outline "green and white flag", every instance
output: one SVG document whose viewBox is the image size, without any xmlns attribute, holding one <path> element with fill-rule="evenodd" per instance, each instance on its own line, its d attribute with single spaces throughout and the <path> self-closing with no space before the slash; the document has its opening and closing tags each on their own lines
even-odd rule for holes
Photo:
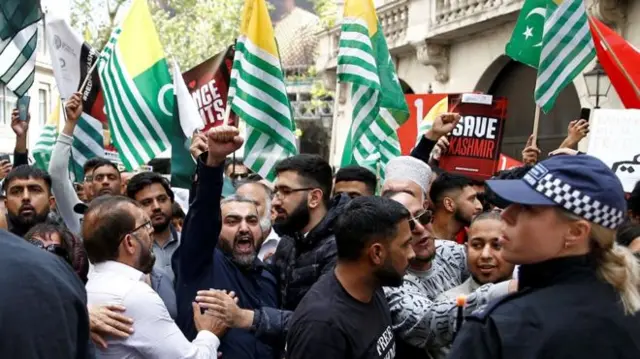
<svg viewBox="0 0 640 359">
<path fill-rule="evenodd" d="M 190 189 L 193 181 L 192 178 L 196 170 L 196 163 L 189 150 L 192 137 L 196 130 L 201 130 L 204 126 L 203 120 L 198 110 L 197 106 L 189 92 L 177 63 L 174 62 L 174 68 L 173 75 L 175 99 L 173 130 L 171 137 L 172 151 L 171 158 L 171 184 L 175 187 Z"/>
<path fill-rule="evenodd" d="M 505 53 L 514 60 L 525 64 L 537 69 L 540 61 L 540 53 L 541 53 L 545 19 L 547 12 L 547 0 L 526 0 L 521 10 L 511 38 L 507 44 Z"/>
<path fill-rule="evenodd" d="M 71 156 L 69 169 L 74 175 L 75 181 L 81 182 L 84 175 L 83 168 L 86 161 L 92 158 L 105 156 L 104 145 L 104 133 L 102 123 L 98 120 L 85 113 L 84 112 L 78 121 L 74 130 Z"/>
<path fill-rule="evenodd" d="M 60 99 L 56 100 L 56 106 L 49 116 L 47 122 L 43 128 L 41 133 L 32 151 L 35 162 L 35 167 L 48 172 L 52 153 L 59 133 L 59 127 L 62 108 Z"/>
<path fill-rule="evenodd" d="M 369 0 L 346 0 L 338 53 L 338 81 L 351 83 L 352 117 L 352 123 L 343 155 L 341 166 L 357 164 L 368 168 L 376 173 L 383 173 L 386 163 L 391 159 L 401 154 L 400 144 L 395 130 L 409 118 L 409 110 L 400 84 L 380 25 L 377 19 L 373 2 Z"/>
<path fill-rule="evenodd" d="M 20 98 L 31 88 L 34 81 L 38 36 L 37 23 L 42 17 L 38 0 L 1 0 L 0 5 L 0 83 L 4 84 Z"/>
<path fill-rule="evenodd" d="M 545 112 L 549 112 L 552 108 L 557 97 L 564 88 L 573 81 L 596 56 L 595 48 L 588 23 L 588 20 L 583 0 L 547 0 L 547 6 L 543 37 L 535 93 L 535 103 Z"/>
<path fill-rule="evenodd" d="M 265 0 L 245 0 L 241 24 L 240 34 L 237 40 L 232 71 L 228 100 L 232 109 L 246 124 L 246 131 L 244 164 L 270 182 L 275 179 L 275 165 L 281 160 L 297 154 L 296 139 L 294 134 L 295 126 L 284 82 L 284 78 L 273 30 Z"/>
<path fill-rule="evenodd" d="M 134 0 L 130 10 L 120 27 L 114 30 L 107 46 L 101 55 L 98 66 L 106 107 L 109 126 L 114 144 L 127 171 L 132 171 L 145 164 L 167 149 L 170 145 L 168 134 L 171 130 L 174 109 L 173 86 L 168 67 L 146 0 Z"/>
</svg>

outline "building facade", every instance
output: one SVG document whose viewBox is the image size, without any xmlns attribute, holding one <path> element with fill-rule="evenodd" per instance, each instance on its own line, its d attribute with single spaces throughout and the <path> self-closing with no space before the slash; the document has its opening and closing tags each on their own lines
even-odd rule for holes
<svg viewBox="0 0 640 359">
<path fill-rule="evenodd" d="M 28 94 L 31 98 L 30 103 L 30 109 L 31 118 L 28 135 L 28 148 L 32 149 L 37 141 L 50 113 L 54 109 L 59 96 L 48 49 L 48 45 L 45 39 L 45 28 L 41 20 L 38 30 L 38 41 L 36 59 L 36 71 L 33 85 Z M 12 154 L 15 146 L 15 135 L 11 127 L 11 113 L 16 107 L 17 98 L 13 93 L 0 83 L 0 153 Z M 53 12 L 69 20 L 70 15 L 69 0 L 43 0 L 42 4 L 44 12 Z"/>
<path fill-rule="evenodd" d="M 382 0 L 376 2 L 378 16 L 405 93 L 459 93 L 476 91 L 509 98 L 508 117 L 502 147 L 505 154 L 518 158 L 532 130 L 535 107 L 533 99 L 536 77 L 535 69 L 513 61 L 504 55 L 505 46 L 512 34 L 523 0 Z M 335 89 L 336 97 L 331 142 L 331 163 L 338 166 L 351 121 L 351 110 L 347 85 L 336 85 L 337 52 L 340 30 L 338 26 L 319 33 L 319 55 L 315 65 L 327 87 Z M 589 97 L 583 76 L 579 76 L 560 95 L 552 112 L 541 115 L 538 139 L 538 145 L 545 154 L 555 149 L 566 135 L 568 123 L 579 117 L 581 108 L 594 106 L 594 98 Z M 640 24 L 632 19 L 640 19 L 640 1 L 626 0 L 586 0 L 587 10 L 602 20 L 636 46 L 640 45 Z M 600 106 L 604 108 L 624 108 L 612 88 L 605 99 L 600 98 Z M 584 71 L 592 70 L 595 62 Z M 587 139 L 580 146 L 585 146 Z"/>
</svg>

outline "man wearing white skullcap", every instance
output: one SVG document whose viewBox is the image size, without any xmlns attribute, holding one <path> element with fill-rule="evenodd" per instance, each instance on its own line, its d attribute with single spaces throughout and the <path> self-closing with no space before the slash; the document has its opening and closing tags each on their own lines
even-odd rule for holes
<svg viewBox="0 0 640 359">
<path fill-rule="evenodd" d="M 390 160 L 385 169 L 385 183 L 384 181 L 382 192 L 394 191 L 399 192 L 406 192 L 419 199 L 423 202 L 427 209 L 427 196 L 432 175 L 432 170 L 427 164 L 420 160 L 410 156 L 399 156 Z"/>
</svg>

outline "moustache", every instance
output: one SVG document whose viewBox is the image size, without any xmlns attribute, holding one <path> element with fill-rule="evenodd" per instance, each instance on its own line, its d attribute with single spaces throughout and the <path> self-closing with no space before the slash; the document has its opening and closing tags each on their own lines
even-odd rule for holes
<svg viewBox="0 0 640 359">
<path fill-rule="evenodd" d="M 35 212 L 35 208 L 32 205 L 28 204 L 24 204 L 26 205 L 22 205 L 19 209 L 19 212 L 22 212 L 28 210 Z"/>
</svg>

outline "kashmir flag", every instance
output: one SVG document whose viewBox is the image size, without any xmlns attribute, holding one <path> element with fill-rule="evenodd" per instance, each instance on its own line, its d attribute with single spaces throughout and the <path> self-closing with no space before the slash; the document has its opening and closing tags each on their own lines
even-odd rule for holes
<svg viewBox="0 0 640 359">
<path fill-rule="evenodd" d="M 146 0 L 134 0 L 130 9 L 122 24 L 114 30 L 108 43 L 100 58 L 98 67 L 106 106 L 111 137 L 127 171 L 132 171 L 148 162 L 167 149 L 170 144 L 168 136 L 172 125 L 174 105 L 172 83 L 164 53 L 157 34 Z"/>
<path fill-rule="evenodd" d="M 507 44 L 505 53 L 514 60 L 525 64 L 537 69 L 539 64 L 541 51 L 545 20 L 547 12 L 547 0 L 526 0 L 523 5 L 518 18 L 511 38 Z"/>
<path fill-rule="evenodd" d="M 190 140 L 196 130 L 204 128 L 204 122 L 198 110 L 196 103 L 190 94 L 178 65 L 174 61 L 174 70 L 173 75 L 175 99 L 173 128 L 173 132 L 171 138 L 171 184 L 175 187 L 190 189 L 192 185 L 192 177 L 196 170 L 196 163 L 189 152 Z"/>
<path fill-rule="evenodd" d="M 4 84 L 20 98 L 28 91 L 34 82 L 38 35 L 37 23 L 42 17 L 39 0 L 1 0 L 0 5 L 0 83 Z"/>
<path fill-rule="evenodd" d="M 35 167 L 45 171 L 48 171 L 52 153 L 59 133 L 60 120 L 61 116 L 62 108 L 60 99 L 57 99 L 55 108 L 50 114 L 46 124 L 43 128 L 39 138 L 34 147 L 33 151 L 33 156 L 35 160 Z"/>
<path fill-rule="evenodd" d="M 546 0 L 546 13 L 535 93 L 535 103 L 545 112 L 549 112 L 552 108 L 557 97 L 564 88 L 574 80 L 595 57 L 595 50 L 593 41 L 583 0 Z"/>
<path fill-rule="evenodd" d="M 352 116 L 353 120 L 346 147 L 351 147 L 351 151 L 344 153 L 341 166 L 345 166 L 354 163 L 367 167 L 377 173 L 383 173 L 384 167 L 389 160 L 402 154 L 396 131 L 409 117 L 409 110 L 400 84 L 379 22 L 376 16 L 374 4 L 371 0 L 346 0 L 338 53 L 338 81 L 352 83 L 351 96 L 353 109 Z"/>
<path fill-rule="evenodd" d="M 237 40 L 232 70 L 228 101 L 231 105 L 231 109 L 246 123 L 246 132 L 244 164 L 267 180 L 273 181 L 275 177 L 274 169 L 277 162 L 297 153 L 296 140 L 294 133 L 295 127 L 284 81 L 283 73 L 272 26 L 265 0 L 245 0 L 241 24 L 240 34 Z"/>
<path fill-rule="evenodd" d="M 97 157 L 103 158 L 105 156 L 104 145 L 104 137 L 103 124 L 98 120 L 85 113 L 83 113 L 77 123 L 73 133 L 73 141 L 71 151 L 71 157 L 69 169 L 73 174 L 76 181 L 80 181 L 84 176 L 83 168 L 86 161 L 92 158 Z"/>
</svg>

